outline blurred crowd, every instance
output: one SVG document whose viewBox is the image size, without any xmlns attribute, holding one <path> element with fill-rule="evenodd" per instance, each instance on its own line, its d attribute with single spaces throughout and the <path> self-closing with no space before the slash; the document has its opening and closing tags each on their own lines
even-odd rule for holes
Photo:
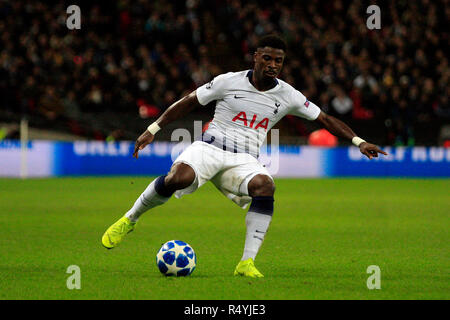
<svg viewBox="0 0 450 320">
<path fill-rule="evenodd" d="M 450 16 L 450 7 L 447 0 L 393 1 L 389 4 L 381 4 L 381 30 L 369 30 L 366 26 L 368 1 L 249 1 L 237 0 L 133 1 L 123 0 L 98 3 L 81 3 L 81 30 L 67 30 L 67 3 L 60 1 L 53 4 L 39 1 L 0 1 L 0 119 L 9 115 L 25 115 L 47 127 L 60 127 L 76 134 L 99 139 L 134 138 L 123 133 L 128 130 L 137 135 L 143 127 L 122 129 L 119 121 L 114 122 L 117 130 L 108 125 L 108 114 L 147 118 L 155 118 L 175 101 L 220 73 L 250 68 L 257 38 L 270 33 L 277 33 L 285 39 L 289 47 L 281 78 L 296 87 L 325 111 L 347 121 L 362 132 L 373 123 L 377 129 L 376 142 L 383 144 L 410 145 L 438 143 L 437 133 L 440 126 L 450 122 L 449 97 L 448 34 L 445 30 Z M 290 117 L 285 120 L 301 135 L 309 134 L 300 120 Z M 432 142 L 424 132 L 427 126 L 434 133 Z"/>
</svg>

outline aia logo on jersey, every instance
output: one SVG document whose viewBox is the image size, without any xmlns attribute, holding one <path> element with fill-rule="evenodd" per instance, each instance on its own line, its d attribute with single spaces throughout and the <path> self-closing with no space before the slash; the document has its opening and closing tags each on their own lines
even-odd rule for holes
<svg viewBox="0 0 450 320">
<path fill-rule="evenodd" d="M 255 113 L 250 121 L 249 118 L 248 120 L 246 113 L 242 111 L 241 110 L 232 120 L 233 122 L 242 121 L 243 124 L 247 127 L 248 127 L 252 128 L 256 130 L 259 128 L 264 128 L 266 132 L 267 130 L 268 125 L 269 121 L 268 118 L 265 118 L 260 121 L 255 125 L 254 125 L 257 119 L 257 115 Z"/>
<path fill-rule="evenodd" d="M 304 104 L 306 108 L 308 108 L 310 103 L 307 99 Z"/>
</svg>

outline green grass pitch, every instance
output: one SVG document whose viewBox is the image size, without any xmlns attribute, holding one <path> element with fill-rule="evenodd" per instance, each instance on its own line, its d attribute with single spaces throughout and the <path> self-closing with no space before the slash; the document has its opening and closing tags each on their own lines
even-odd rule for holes
<svg viewBox="0 0 450 320">
<path fill-rule="evenodd" d="M 450 179 L 276 179 L 275 210 L 271 226 L 256 261 L 256 265 L 266 277 L 262 279 L 251 279 L 233 276 L 234 267 L 241 258 L 245 234 L 245 212 L 228 200 L 209 183 L 193 194 L 180 199 L 171 199 L 167 204 L 146 213 L 120 246 L 112 250 L 103 249 L 100 239 L 105 229 L 125 213 L 152 178 L 121 177 L 117 178 L 65 178 L 21 180 L 0 178 L 0 299 L 284 299 L 450 299 Z M 184 278 L 163 277 L 155 265 L 155 256 L 161 244 L 172 239 L 184 240 L 192 245 L 197 255 L 197 268 L 191 276 Z M 67 267 L 77 264 L 81 270 L 81 290 L 70 290 L 66 288 Z M 381 271 L 381 290 L 368 290 L 366 283 L 370 275 L 366 271 L 369 265 L 378 265 Z"/>
</svg>

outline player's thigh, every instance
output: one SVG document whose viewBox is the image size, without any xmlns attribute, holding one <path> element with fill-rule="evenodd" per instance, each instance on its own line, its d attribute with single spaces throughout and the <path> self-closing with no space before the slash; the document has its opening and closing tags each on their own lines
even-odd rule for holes
<svg viewBox="0 0 450 320">
<path fill-rule="evenodd" d="M 231 192 L 237 195 L 241 195 L 252 196 L 248 188 L 250 182 L 257 176 L 262 176 L 263 183 L 266 180 L 269 184 L 274 185 L 273 180 L 268 170 L 259 163 L 255 160 L 221 171 L 215 178 L 214 176 L 213 182 L 218 188 L 222 188 Z"/>
<path fill-rule="evenodd" d="M 184 150 L 176 159 L 172 167 L 174 171 L 178 171 L 178 165 L 181 169 L 187 166 L 192 170 L 189 170 L 190 176 L 194 173 L 194 180 L 199 187 L 205 183 L 213 177 L 223 168 L 222 152 L 224 151 L 203 142 L 195 142 Z"/>
</svg>

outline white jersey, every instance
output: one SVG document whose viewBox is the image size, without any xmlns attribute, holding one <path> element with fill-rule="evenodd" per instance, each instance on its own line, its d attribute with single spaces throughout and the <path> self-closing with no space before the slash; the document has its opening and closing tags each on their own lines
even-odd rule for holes
<svg viewBox="0 0 450 320">
<path fill-rule="evenodd" d="M 196 91 L 197 98 L 202 106 L 216 100 L 215 114 L 206 132 L 202 135 L 201 140 L 235 153 L 246 152 L 258 158 L 260 147 L 264 142 L 268 132 L 273 126 L 287 114 L 298 116 L 310 120 L 314 120 L 320 115 L 320 108 L 311 102 L 299 91 L 280 79 L 276 79 L 277 84 L 268 91 L 260 91 L 255 88 L 250 81 L 252 70 L 237 72 L 231 72 L 217 76 L 210 82 L 200 87 Z"/>
</svg>

